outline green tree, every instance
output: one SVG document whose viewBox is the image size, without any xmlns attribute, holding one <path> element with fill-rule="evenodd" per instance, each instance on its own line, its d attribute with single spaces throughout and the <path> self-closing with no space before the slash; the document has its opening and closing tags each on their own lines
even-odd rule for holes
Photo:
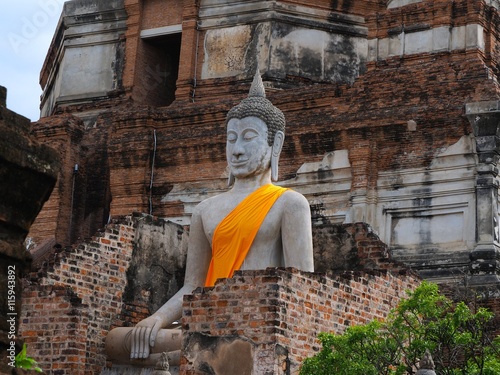
<svg viewBox="0 0 500 375">
<path fill-rule="evenodd" d="M 414 292 L 408 292 L 408 298 L 401 301 L 397 308 L 393 309 L 385 322 L 373 321 L 365 325 L 349 327 L 344 334 L 320 333 L 318 337 L 323 348 L 314 356 L 305 360 L 301 369 L 300 375 L 392 375 L 415 374 L 420 359 L 428 348 L 431 353 L 436 366 L 436 373 L 443 375 L 500 375 L 500 336 L 494 337 L 493 314 L 485 308 L 478 308 L 473 312 L 465 302 L 455 303 L 440 293 L 437 285 L 429 282 L 423 282 Z"/>
</svg>

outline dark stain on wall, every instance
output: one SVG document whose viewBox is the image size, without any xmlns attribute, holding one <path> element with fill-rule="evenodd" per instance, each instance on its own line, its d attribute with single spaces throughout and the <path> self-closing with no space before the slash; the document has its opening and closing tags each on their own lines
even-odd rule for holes
<svg viewBox="0 0 500 375">
<path fill-rule="evenodd" d="M 187 252 L 187 240 L 188 234 L 184 228 L 174 223 L 156 219 L 144 214 L 138 227 L 132 258 L 127 273 L 127 286 L 124 292 L 123 300 L 125 305 L 140 305 L 147 308 L 150 314 L 154 313 L 159 308 L 178 291 L 183 284 L 185 272 L 185 259 Z"/>
<path fill-rule="evenodd" d="M 196 374 L 205 375 L 232 375 L 236 374 L 241 375 L 249 375 L 253 374 L 253 351 L 254 343 L 244 337 L 237 335 L 212 336 L 197 332 L 190 332 L 184 335 L 183 342 L 183 355 L 189 362 L 193 363 L 196 370 Z"/>
<path fill-rule="evenodd" d="M 355 270 L 360 269 L 360 260 L 358 256 L 358 251 L 354 239 L 345 229 L 342 225 L 337 225 L 333 224 L 326 218 L 315 217 L 314 219 L 317 225 L 313 225 L 313 241 L 315 268 L 315 272 L 326 273 L 333 273 L 346 270 Z"/>
<path fill-rule="evenodd" d="M 353 0 L 332 0 L 331 3 L 331 7 L 332 9 L 337 11 L 348 12 L 353 5 Z"/>
</svg>

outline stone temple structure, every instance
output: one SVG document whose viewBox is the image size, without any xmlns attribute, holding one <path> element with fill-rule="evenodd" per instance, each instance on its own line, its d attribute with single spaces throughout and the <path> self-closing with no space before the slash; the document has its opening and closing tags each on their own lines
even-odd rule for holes
<svg viewBox="0 0 500 375">
<path fill-rule="evenodd" d="M 186 244 L 192 208 L 203 199 L 226 189 L 225 135 L 224 120 L 227 111 L 246 95 L 255 70 L 260 69 L 268 97 L 287 117 L 287 136 L 280 161 L 279 184 L 300 191 L 309 201 L 312 210 L 316 271 L 336 278 L 341 271 L 374 272 L 378 277 L 410 268 L 422 277 L 446 285 L 464 280 L 490 297 L 485 304 L 500 313 L 499 183 L 500 71 L 500 3 L 496 0 L 158 0 L 67 1 L 40 76 L 43 93 L 40 119 L 32 128 L 37 140 L 57 150 L 63 165 L 53 193 L 33 225 L 29 234 L 34 260 L 33 272 L 25 278 L 25 307 L 21 332 L 49 373 L 70 374 L 99 373 L 106 364 L 102 341 L 110 327 L 135 324 L 174 293 L 182 282 Z M 281 349 L 269 363 L 298 363 L 302 355 L 277 338 Z M 310 276 L 267 275 L 269 282 L 301 288 Z M 361 321 L 359 317 L 343 315 L 339 327 Z M 213 322 L 210 335 L 222 335 L 223 321 Z M 199 362 L 186 350 L 180 367 Z M 257 336 L 250 346 L 258 353 L 265 353 Z M 190 305 L 204 298 L 202 292 L 184 303 Z M 166 286 L 160 294 L 153 289 L 153 281 Z M 208 344 L 193 333 L 189 341 Z"/>
</svg>

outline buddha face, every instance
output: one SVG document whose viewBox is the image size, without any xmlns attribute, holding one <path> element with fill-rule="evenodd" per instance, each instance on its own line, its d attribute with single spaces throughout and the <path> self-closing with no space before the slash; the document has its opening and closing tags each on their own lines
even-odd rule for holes
<svg viewBox="0 0 500 375">
<path fill-rule="evenodd" d="M 227 137 L 226 154 L 228 165 L 233 176 L 237 178 L 245 178 L 255 176 L 266 172 L 270 167 L 271 153 L 272 147 L 268 145 L 268 128 L 264 121 L 256 117 L 251 116 L 241 119 L 231 118 L 227 125 Z"/>
</svg>

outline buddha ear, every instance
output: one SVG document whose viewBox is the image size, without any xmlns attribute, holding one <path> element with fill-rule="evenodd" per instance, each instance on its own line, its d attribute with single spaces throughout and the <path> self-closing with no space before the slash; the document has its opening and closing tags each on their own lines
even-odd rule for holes
<svg viewBox="0 0 500 375">
<path fill-rule="evenodd" d="M 230 172 L 229 171 L 227 186 L 230 187 L 234 184 L 235 179 L 233 174 Z"/>
<path fill-rule="evenodd" d="M 278 179 L 278 167 L 279 159 L 282 149 L 284 143 L 284 139 L 285 135 L 282 131 L 277 131 L 275 135 L 274 140 L 272 147 L 271 162 L 271 180 L 273 181 L 277 181 Z"/>
</svg>

